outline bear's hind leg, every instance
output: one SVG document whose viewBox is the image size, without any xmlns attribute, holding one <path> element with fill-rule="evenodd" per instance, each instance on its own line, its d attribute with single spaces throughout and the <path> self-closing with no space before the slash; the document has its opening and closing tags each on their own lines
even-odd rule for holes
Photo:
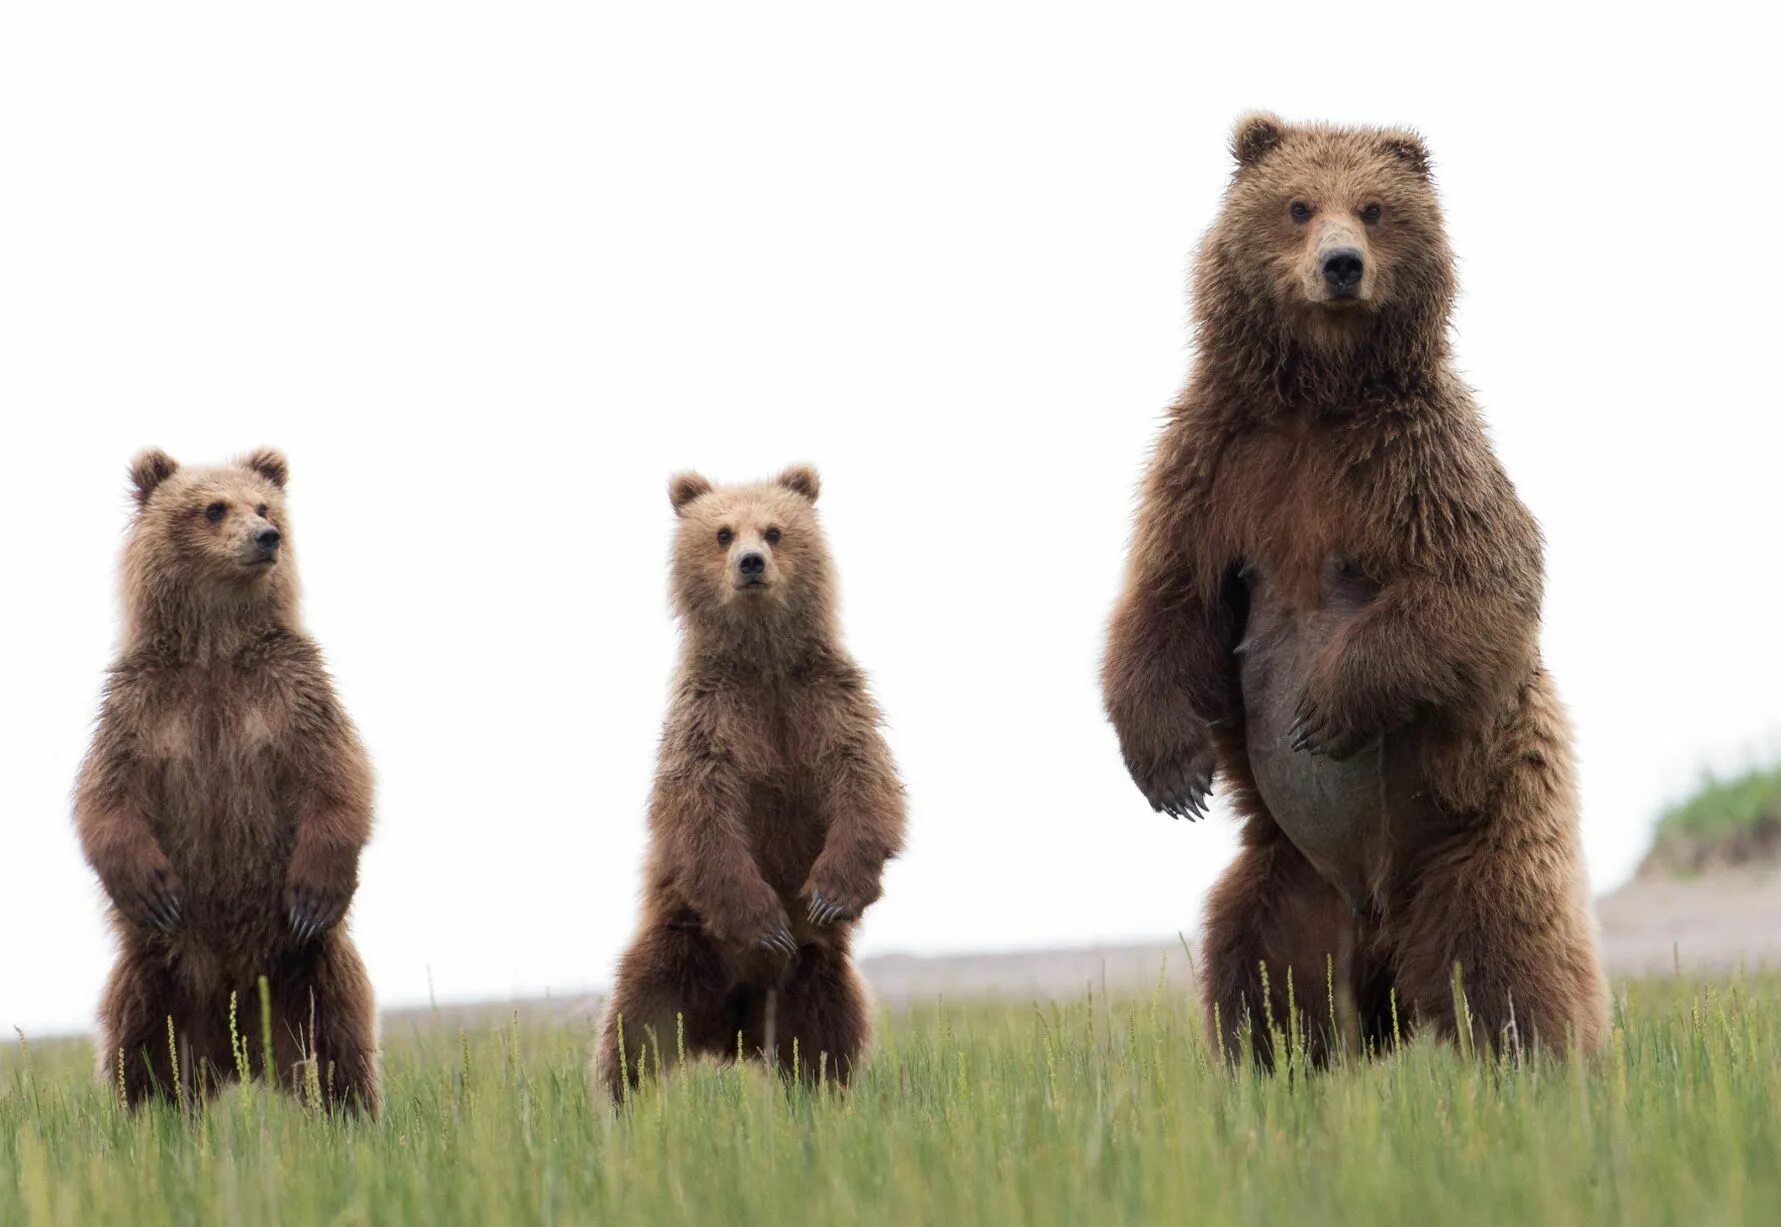
<svg viewBox="0 0 1781 1227">
<path fill-rule="evenodd" d="M 664 1072 L 678 1063 L 682 1043 L 686 1055 L 709 1054 L 722 1058 L 734 1055 L 738 1027 L 731 1001 L 730 971 L 721 953 L 707 936 L 691 926 L 666 925 L 641 932 L 620 959 L 613 991 L 603 1011 L 590 1068 L 591 1082 L 617 1103 L 640 1084 L 645 1072 Z M 624 1054 L 621 1060 L 619 1038 L 622 1025 Z"/>
<path fill-rule="evenodd" d="M 1459 1030 L 1453 975 L 1457 963 L 1473 1043 L 1479 1051 L 1522 1050 L 1537 1043 L 1561 1054 L 1575 1043 L 1585 1054 L 1597 1050 L 1606 1032 L 1606 996 L 1598 965 L 1593 925 L 1572 840 L 1541 850 L 1498 829 L 1488 828 L 1437 853 L 1416 875 L 1414 890 L 1392 927 L 1398 993 L 1419 1026 L 1430 1026 L 1445 1039 L 1454 1040 Z"/>
<path fill-rule="evenodd" d="M 1251 817 L 1239 854 L 1215 885 L 1206 904 L 1201 977 L 1203 1007 L 1210 1041 L 1231 1062 L 1239 1059 L 1242 1032 L 1249 1031 L 1256 1061 L 1271 1069 L 1277 1062 L 1271 1033 L 1277 1030 L 1291 1047 L 1295 1039 L 1315 1065 L 1325 1065 L 1342 1041 L 1331 1007 L 1332 992 L 1351 997 L 1349 982 L 1355 924 L 1349 908 L 1284 834 L 1267 817 Z"/>
<path fill-rule="evenodd" d="M 771 998 L 774 1014 L 772 1031 L 778 1064 L 809 1086 L 824 1081 L 846 1086 L 860 1066 L 871 1036 L 871 999 L 844 946 L 813 944 L 802 947 L 795 969 Z M 765 1048 L 766 1019 L 751 1027 L 752 1046 Z"/>
</svg>

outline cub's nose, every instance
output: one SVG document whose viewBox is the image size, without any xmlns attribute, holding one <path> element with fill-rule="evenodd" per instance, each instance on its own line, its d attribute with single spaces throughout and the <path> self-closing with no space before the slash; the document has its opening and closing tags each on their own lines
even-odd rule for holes
<svg viewBox="0 0 1781 1227">
<path fill-rule="evenodd" d="M 281 533 L 275 528 L 270 527 L 261 531 L 256 538 L 256 542 L 261 549 L 269 552 L 276 549 L 279 545 L 281 540 Z"/>
<path fill-rule="evenodd" d="M 1327 284 L 1339 293 L 1352 292 L 1359 284 L 1365 272 L 1364 262 L 1360 252 L 1352 248 L 1341 248 L 1330 252 L 1324 259 L 1322 266 L 1322 275 Z"/>
<path fill-rule="evenodd" d="M 742 555 L 738 563 L 739 571 L 744 575 L 758 575 L 764 572 L 766 561 L 763 554 L 751 551 Z"/>
</svg>

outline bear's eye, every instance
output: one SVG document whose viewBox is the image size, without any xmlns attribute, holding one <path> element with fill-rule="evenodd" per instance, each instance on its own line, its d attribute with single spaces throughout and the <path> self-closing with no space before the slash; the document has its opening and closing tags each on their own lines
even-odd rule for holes
<svg viewBox="0 0 1781 1227">
<path fill-rule="evenodd" d="M 1377 203 L 1370 203 L 1361 210 L 1361 216 L 1364 222 L 1370 225 L 1375 224 L 1380 220 L 1382 213 L 1382 206 Z"/>
<path fill-rule="evenodd" d="M 1293 222 L 1302 224 L 1309 221 L 1312 212 L 1310 206 L 1304 201 L 1294 201 L 1290 207 L 1289 212 Z"/>
<path fill-rule="evenodd" d="M 211 523 L 218 523 L 224 518 L 227 508 L 224 502 L 214 502 L 205 508 L 205 518 Z"/>
<path fill-rule="evenodd" d="M 734 538 L 734 534 L 729 528 L 725 527 L 720 529 L 716 536 L 717 543 L 722 547 L 728 547 L 732 542 Z"/>
<path fill-rule="evenodd" d="M 259 517 L 264 518 L 267 516 L 268 510 L 268 506 L 265 504 L 260 504 L 256 509 L 256 513 Z"/>
<path fill-rule="evenodd" d="M 775 528 L 769 528 L 765 534 L 765 540 L 770 546 L 778 544 L 781 538 L 781 533 L 779 529 Z"/>
</svg>

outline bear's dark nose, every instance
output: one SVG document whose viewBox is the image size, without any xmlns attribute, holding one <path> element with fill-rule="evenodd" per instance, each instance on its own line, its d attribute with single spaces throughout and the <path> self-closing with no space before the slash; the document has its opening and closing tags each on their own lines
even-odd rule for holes
<svg viewBox="0 0 1781 1227">
<path fill-rule="evenodd" d="M 280 545 L 281 535 L 278 529 L 269 527 L 261 531 L 256 538 L 256 542 L 263 551 L 269 552 L 276 549 Z"/>
<path fill-rule="evenodd" d="M 765 569 L 765 556 L 758 552 L 748 552 L 741 556 L 738 563 L 738 568 L 743 575 L 760 575 Z"/>
<path fill-rule="evenodd" d="M 1322 275 L 1327 284 L 1339 293 L 1350 293 L 1359 285 L 1364 273 L 1364 262 L 1360 252 L 1352 248 L 1342 248 L 1330 252 L 1324 259 L 1322 266 Z"/>
</svg>

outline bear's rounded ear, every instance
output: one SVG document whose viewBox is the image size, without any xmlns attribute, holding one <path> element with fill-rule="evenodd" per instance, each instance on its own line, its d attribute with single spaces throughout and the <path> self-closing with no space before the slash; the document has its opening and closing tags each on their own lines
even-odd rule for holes
<svg viewBox="0 0 1781 1227">
<path fill-rule="evenodd" d="M 803 496 L 813 503 L 818 499 L 821 487 L 819 476 L 815 468 L 807 464 L 800 464 L 786 468 L 777 479 L 777 484 Z"/>
<path fill-rule="evenodd" d="M 711 491 L 713 487 L 710 481 L 696 472 L 687 471 L 675 474 L 670 478 L 669 485 L 670 502 L 677 514 L 684 514 L 686 506 L 699 497 Z"/>
<path fill-rule="evenodd" d="M 1428 178 L 1432 172 L 1432 160 L 1427 147 L 1420 135 L 1411 129 L 1388 129 L 1381 134 L 1382 145 L 1387 153 L 1403 163 L 1421 177 Z"/>
<path fill-rule="evenodd" d="M 154 490 L 178 470 L 178 462 L 161 449 L 151 448 L 139 453 L 131 462 L 130 475 L 134 488 L 133 495 L 138 506 L 145 505 Z"/>
<path fill-rule="evenodd" d="M 1252 165 L 1268 152 L 1282 144 L 1286 133 L 1286 125 L 1278 116 L 1267 112 L 1249 112 L 1239 119 L 1232 136 L 1231 151 L 1240 168 Z"/>
<path fill-rule="evenodd" d="M 240 462 L 241 466 L 259 475 L 281 490 L 285 487 L 288 477 L 288 462 L 280 451 L 270 448 L 262 448 L 254 451 Z"/>
</svg>

